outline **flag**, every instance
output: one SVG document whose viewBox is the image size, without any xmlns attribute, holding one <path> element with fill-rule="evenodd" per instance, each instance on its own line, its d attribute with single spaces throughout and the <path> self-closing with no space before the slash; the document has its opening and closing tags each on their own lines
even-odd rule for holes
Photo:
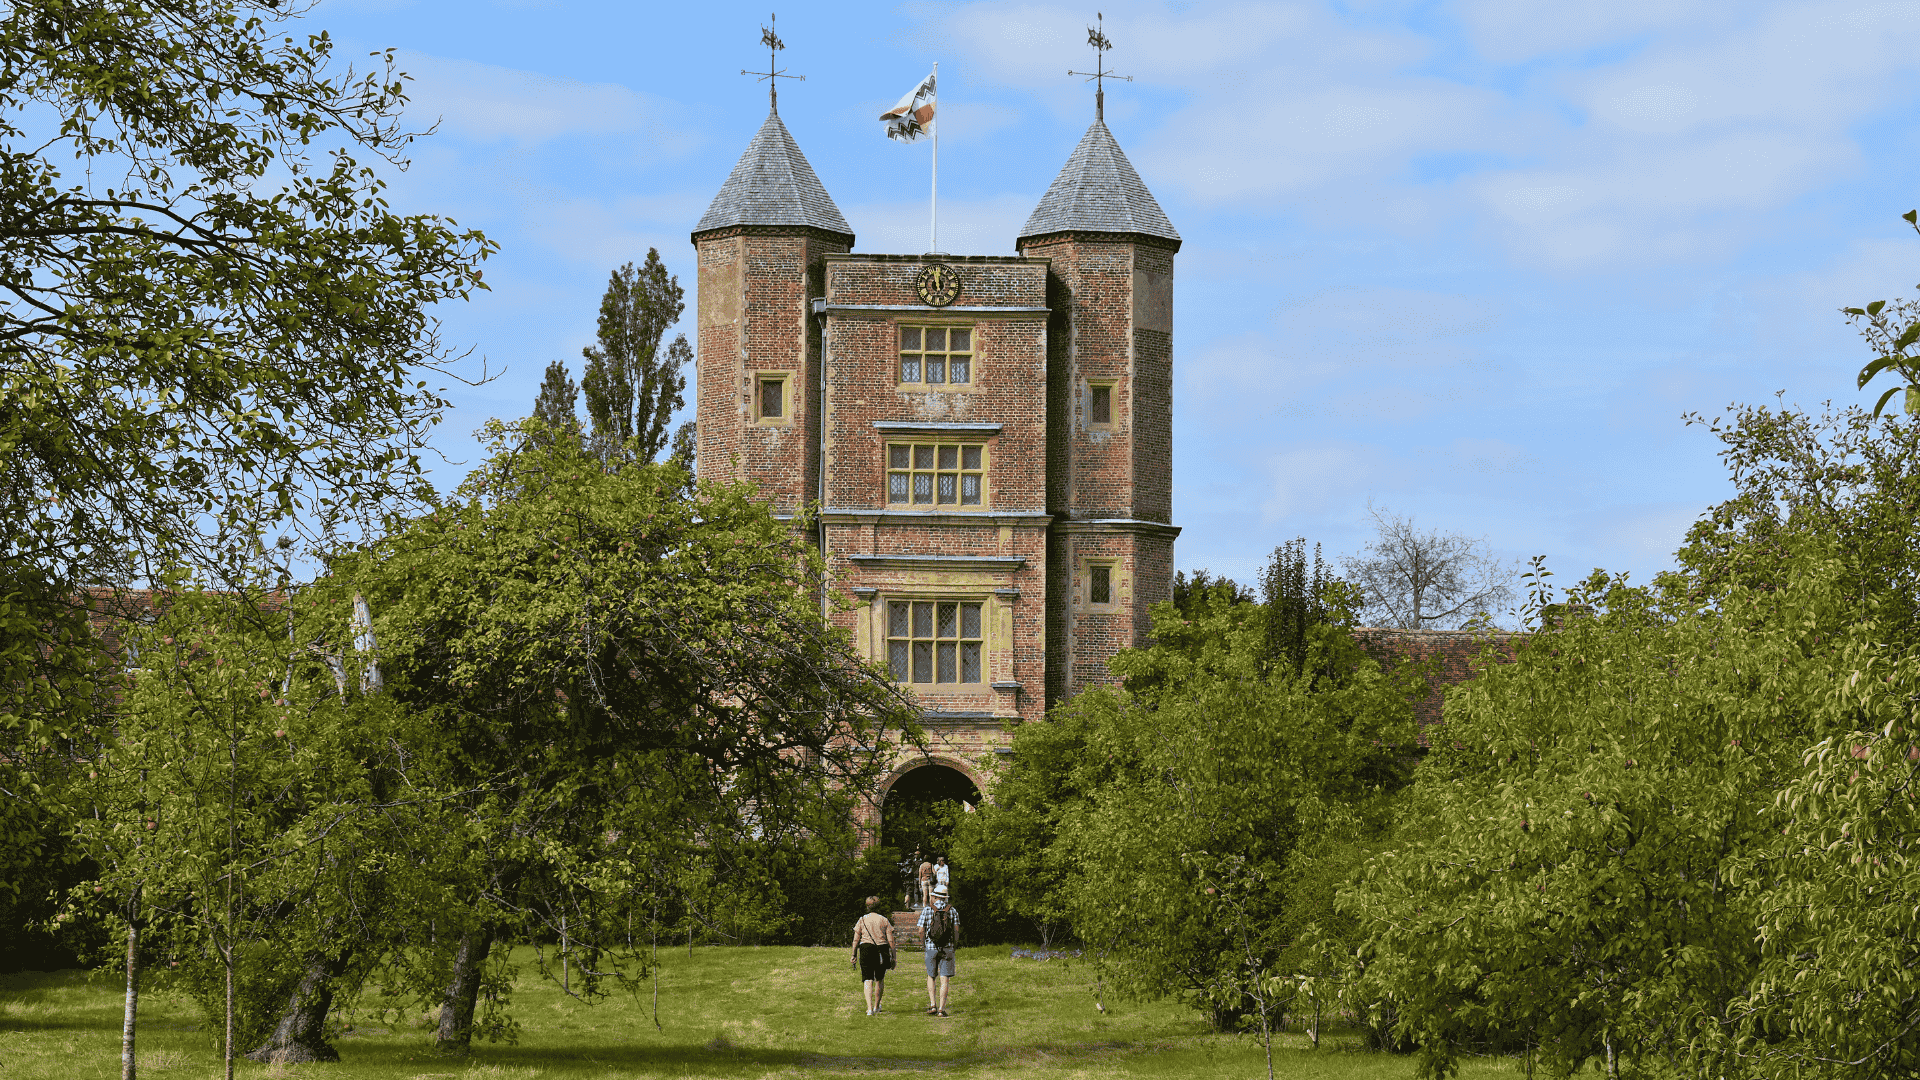
<svg viewBox="0 0 1920 1080">
<path fill-rule="evenodd" d="M 878 118 L 886 124 L 886 135 L 890 138 L 910 142 L 931 132 L 935 117 L 935 76 L 930 74 L 923 81 L 901 98 L 897 104 Z"/>
</svg>

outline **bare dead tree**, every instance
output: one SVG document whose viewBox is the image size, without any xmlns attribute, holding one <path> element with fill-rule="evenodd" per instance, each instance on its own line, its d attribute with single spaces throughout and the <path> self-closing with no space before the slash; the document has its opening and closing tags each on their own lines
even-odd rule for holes
<svg viewBox="0 0 1920 1080">
<path fill-rule="evenodd" d="M 1346 580 L 1358 590 L 1362 602 L 1357 614 L 1362 624 L 1403 629 L 1460 629 L 1483 615 L 1512 606 L 1516 565 L 1495 557 L 1484 536 L 1476 539 L 1437 530 L 1417 530 L 1411 517 L 1401 517 L 1369 502 L 1368 511 L 1376 525 L 1376 538 L 1359 553 L 1341 560 Z"/>
</svg>

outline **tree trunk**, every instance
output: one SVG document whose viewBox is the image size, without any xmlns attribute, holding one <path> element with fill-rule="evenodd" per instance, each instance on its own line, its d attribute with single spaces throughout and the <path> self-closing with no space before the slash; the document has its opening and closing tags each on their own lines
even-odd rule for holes
<svg viewBox="0 0 1920 1080">
<path fill-rule="evenodd" d="M 286 1008 L 267 1042 L 246 1054 L 246 1058 L 263 1063 L 295 1064 L 339 1060 L 339 1054 L 324 1038 L 325 1023 L 333 1002 L 335 981 L 345 971 L 351 954 L 349 950 L 333 957 L 318 953 L 309 955 L 301 977 L 293 990 Z"/>
<path fill-rule="evenodd" d="M 125 996 L 123 1026 L 122 1071 L 122 1080 L 136 1080 L 135 1038 L 138 1003 L 138 923 L 130 918 L 128 925 L 127 939 Z"/>
<path fill-rule="evenodd" d="M 464 1054 L 470 1049 L 475 1010 L 486 961 L 493 943 L 493 934 L 487 929 L 475 929 L 463 935 L 456 950 L 451 981 L 443 1001 L 435 1043 L 436 1049 L 449 1053 Z"/>
</svg>

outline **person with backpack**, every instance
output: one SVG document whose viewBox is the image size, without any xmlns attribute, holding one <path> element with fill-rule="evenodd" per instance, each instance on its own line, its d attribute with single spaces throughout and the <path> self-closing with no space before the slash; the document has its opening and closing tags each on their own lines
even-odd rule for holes
<svg viewBox="0 0 1920 1080">
<path fill-rule="evenodd" d="M 929 1015 L 943 1017 L 948 1015 L 946 1008 L 950 980 L 955 973 L 955 955 L 958 944 L 960 923 L 958 910 L 950 903 L 948 891 L 944 886 L 936 885 L 932 894 L 932 903 L 921 910 L 918 924 L 925 936 L 925 963 L 928 979 Z"/>
<path fill-rule="evenodd" d="M 852 961 L 860 970 L 868 1016 L 881 1013 L 886 971 L 893 966 L 892 921 L 881 913 L 882 902 L 876 895 L 866 898 L 866 912 L 855 923 Z"/>
</svg>

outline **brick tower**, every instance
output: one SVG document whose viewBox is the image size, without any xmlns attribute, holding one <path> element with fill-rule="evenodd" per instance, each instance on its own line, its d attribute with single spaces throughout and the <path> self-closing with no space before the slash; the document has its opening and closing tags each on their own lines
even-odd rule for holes
<svg viewBox="0 0 1920 1080">
<path fill-rule="evenodd" d="M 1048 260 L 1048 347 L 1047 507 L 1052 518 L 1048 549 L 1047 695 L 1054 701 L 1111 680 L 1106 663 L 1118 650 L 1143 640 L 1150 630 L 1149 605 L 1171 598 L 1175 528 L 1171 523 L 1172 282 L 1180 237 L 1101 119 L 1095 120 L 1024 226 L 1015 244 L 1022 255 Z"/>
<path fill-rule="evenodd" d="M 808 298 L 820 295 L 825 255 L 850 251 L 856 238 L 776 112 L 771 112 L 691 235 L 697 252 L 697 467 L 702 480 L 753 480 L 772 501 L 777 514 L 789 515 L 820 496 L 818 427 L 820 338 Z"/>
<path fill-rule="evenodd" d="M 777 115 L 770 115 L 691 236 L 698 253 L 698 464 L 702 479 L 752 479 L 782 516 L 817 504 L 822 555 L 853 606 L 834 616 L 864 652 L 915 693 L 934 744 L 929 756 L 902 754 L 863 818 L 872 826 L 889 791 L 927 765 L 946 766 L 982 790 L 1016 723 L 1041 719 L 1053 701 L 1110 680 L 1106 661 L 1147 634 L 1147 606 L 1171 595 L 1173 528 L 1170 519 L 1172 261 L 1181 239 L 1101 121 L 1096 120 L 1021 232 L 1015 256 L 853 254 L 853 234 Z"/>
</svg>

